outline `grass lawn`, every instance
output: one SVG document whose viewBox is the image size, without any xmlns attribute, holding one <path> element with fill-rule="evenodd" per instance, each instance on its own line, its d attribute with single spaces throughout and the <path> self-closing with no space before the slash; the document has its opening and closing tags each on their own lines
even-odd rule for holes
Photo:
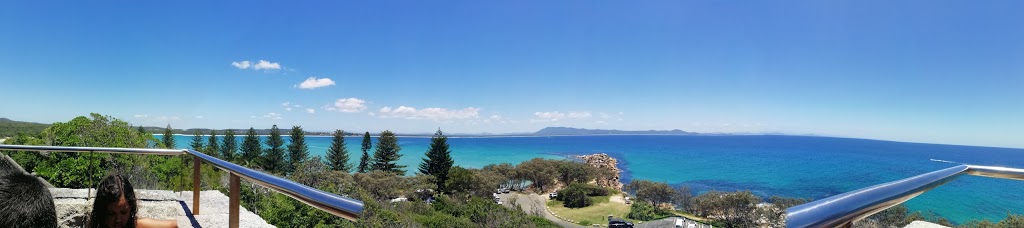
<svg viewBox="0 0 1024 228">
<path fill-rule="evenodd" d="M 629 211 L 629 205 L 621 203 L 615 203 L 609 202 L 610 196 L 598 196 L 596 197 L 589 197 L 593 200 L 594 205 L 582 208 L 573 209 L 564 207 L 562 201 L 552 200 L 548 201 L 547 204 L 552 212 L 564 218 L 570 219 L 577 223 L 584 223 L 588 226 L 591 224 L 607 224 L 607 216 L 610 215 L 617 218 L 625 218 Z"/>
</svg>

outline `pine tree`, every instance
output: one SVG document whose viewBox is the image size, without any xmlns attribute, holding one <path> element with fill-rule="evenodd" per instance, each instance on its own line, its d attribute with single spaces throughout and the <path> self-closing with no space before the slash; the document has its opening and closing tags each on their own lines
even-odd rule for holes
<svg viewBox="0 0 1024 228">
<path fill-rule="evenodd" d="M 199 130 L 195 130 L 194 135 L 190 144 L 190 148 L 197 151 L 202 151 L 204 148 L 201 132 Z"/>
<path fill-rule="evenodd" d="M 219 150 L 219 145 L 216 133 L 216 131 L 211 129 L 208 139 L 207 145 L 205 153 L 212 156 L 216 157 L 220 157 Z"/>
<path fill-rule="evenodd" d="M 377 147 L 374 154 L 372 167 L 375 171 L 379 170 L 380 171 L 390 172 L 399 175 L 405 175 L 404 165 L 398 165 L 397 162 L 402 155 L 399 152 L 401 148 L 398 144 L 397 138 L 394 133 L 386 130 L 381 133 L 380 137 L 376 146 Z"/>
<path fill-rule="evenodd" d="M 282 139 L 279 128 L 274 124 L 271 129 L 270 135 L 264 143 L 268 147 L 265 151 L 263 161 L 263 169 L 273 173 L 280 173 L 286 171 L 287 167 L 287 162 L 285 159 L 285 152 L 283 139 Z"/>
<path fill-rule="evenodd" d="M 260 163 L 255 159 L 258 159 L 261 153 L 261 149 L 260 141 L 257 135 L 255 130 L 251 127 L 247 132 L 246 136 L 244 137 L 241 149 L 241 161 L 248 164 L 249 167 L 252 167 Z"/>
<path fill-rule="evenodd" d="M 336 130 L 333 134 L 332 142 L 331 146 L 328 150 L 327 154 L 328 164 L 331 168 L 331 170 L 344 172 L 348 173 L 352 169 L 351 164 L 348 163 L 349 159 L 349 154 L 347 150 L 344 136 L 344 132 L 341 130 Z"/>
<path fill-rule="evenodd" d="M 370 171 L 369 164 L 370 160 L 368 152 L 371 148 L 372 144 L 371 138 L 369 132 L 365 132 L 362 140 L 361 147 L 362 155 L 360 159 L 360 162 L 357 168 L 359 173 L 365 173 Z"/>
<path fill-rule="evenodd" d="M 145 134 L 147 133 L 143 127 L 143 126 L 140 125 L 137 130 L 140 133 Z"/>
<path fill-rule="evenodd" d="M 288 146 L 287 145 L 289 158 L 288 163 L 287 169 L 289 172 L 293 171 L 296 165 L 306 160 L 308 153 L 308 146 L 305 141 L 304 133 L 301 126 L 292 126 L 294 127 L 291 129 L 290 142 Z"/>
<path fill-rule="evenodd" d="M 438 130 L 431 139 L 431 143 L 422 162 L 419 167 L 419 172 L 423 174 L 434 176 L 437 186 L 443 189 L 444 184 L 447 180 L 449 171 L 454 163 L 453 159 L 451 158 L 449 146 L 447 142 L 447 137 L 443 135 L 442 131 Z"/>
<path fill-rule="evenodd" d="M 168 124 L 166 128 L 162 137 L 162 142 L 165 148 L 172 149 L 176 147 L 174 137 L 172 133 L 172 130 L 169 124 Z"/>
<path fill-rule="evenodd" d="M 231 161 L 235 160 L 234 155 L 236 152 L 237 148 L 234 130 L 228 129 L 225 133 L 224 138 L 222 141 L 223 145 L 220 147 L 220 152 L 221 156 L 224 160 Z"/>
</svg>

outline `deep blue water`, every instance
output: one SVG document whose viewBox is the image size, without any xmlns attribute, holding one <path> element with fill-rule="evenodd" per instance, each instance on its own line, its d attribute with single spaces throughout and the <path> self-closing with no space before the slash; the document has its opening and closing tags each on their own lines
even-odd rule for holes
<svg viewBox="0 0 1024 228">
<path fill-rule="evenodd" d="M 624 183 L 634 178 L 665 182 L 675 185 L 690 185 L 695 191 L 718 190 L 750 190 L 762 197 L 775 195 L 818 199 L 844 192 L 954 166 L 954 164 L 931 161 L 935 159 L 982 165 L 1024 167 L 1024 149 L 1015 149 L 910 143 L 857 139 L 793 136 L 559 136 L 545 137 L 449 138 L 456 165 L 478 168 L 488 164 L 505 162 L 515 164 L 536 157 L 562 159 L 569 155 L 596 153 L 606 153 L 619 159 Z M 1007 212 L 1024 213 L 1024 182 L 971 176 L 964 176 L 956 180 L 908 201 L 907 205 L 913 210 L 932 211 L 957 223 L 984 218 L 999 220 L 1005 217 Z M 411 174 L 421 160 L 430 139 L 404 137 L 399 140 L 403 156 L 399 161 Z M 307 137 L 311 154 L 323 156 L 330 143 L 330 137 Z M 358 162 L 360 137 L 346 138 L 353 162 Z M 179 147 L 187 145 L 192 136 L 176 136 Z"/>
</svg>

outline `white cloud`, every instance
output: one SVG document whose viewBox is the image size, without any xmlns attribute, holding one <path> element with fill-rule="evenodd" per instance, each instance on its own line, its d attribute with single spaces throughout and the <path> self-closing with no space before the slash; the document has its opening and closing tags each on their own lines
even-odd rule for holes
<svg viewBox="0 0 1024 228">
<path fill-rule="evenodd" d="M 239 62 L 232 62 L 231 65 L 239 69 L 247 69 L 251 66 L 251 62 L 249 61 L 243 61 Z"/>
<path fill-rule="evenodd" d="M 201 116 L 195 116 L 194 118 L 198 119 L 202 119 L 205 117 L 203 116 L 199 115 Z"/>
<path fill-rule="evenodd" d="M 252 66 L 254 70 L 279 70 L 281 69 L 281 65 L 279 63 L 266 61 L 267 60 L 259 60 L 258 63 L 257 63 Z"/>
<path fill-rule="evenodd" d="M 281 105 L 286 107 L 290 105 L 290 102 L 285 102 L 281 104 Z"/>
<path fill-rule="evenodd" d="M 292 108 L 290 107 L 286 107 L 285 110 L 288 111 L 292 111 Z"/>
<path fill-rule="evenodd" d="M 305 89 L 312 89 L 334 85 L 335 85 L 335 82 L 329 78 L 322 78 L 310 77 L 298 85 L 297 86 L 298 88 Z"/>
<path fill-rule="evenodd" d="M 231 65 L 236 68 L 246 70 L 244 69 L 262 70 L 266 71 L 279 70 L 283 68 L 280 63 L 261 60 L 254 64 L 250 61 L 246 60 L 244 61 L 232 62 Z"/>
<path fill-rule="evenodd" d="M 141 114 L 137 114 L 133 115 L 133 117 L 138 118 L 147 118 L 148 116 L 149 115 Z"/>
<path fill-rule="evenodd" d="M 306 108 L 306 110 L 305 108 L 306 112 L 311 114 L 315 113 L 315 110 L 311 108 Z"/>
<path fill-rule="evenodd" d="M 493 115 L 488 118 L 492 119 L 502 119 L 502 116 L 498 115 Z"/>
<path fill-rule="evenodd" d="M 282 119 L 281 114 L 271 112 L 263 116 L 264 118 L 281 119 Z"/>
<path fill-rule="evenodd" d="M 412 107 L 400 106 L 396 108 L 386 107 L 381 108 L 375 115 L 381 118 L 393 118 L 416 119 L 428 119 L 436 121 L 444 121 L 458 119 L 469 119 L 478 118 L 480 109 L 479 108 L 469 107 L 461 109 L 453 110 L 442 108 L 429 108 L 419 109 Z"/>
<path fill-rule="evenodd" d="M 612 117 L 608 114 L 603 112 L 600 112 L 599 115 L 600 115 L 602 119 L 609 119 Z"/>
<path fill-rule="evenodd" d="M 534 112 L 535 119 L 531 121 L 538 122 L 554 122 L 565 119 L 577 119 L 588 118 L 593 115 L 589 112 L 572 112 L 564 113 L 555 111 L 557 112 Z"/>
<path fill-rule="evenodd" d="M 334 105 L 326 105 L 322 108 L 329 111 L 347 112 L 349 113 L 360 112 L 366 109 L 365 101 L 357 98 L 343 98 L 335 101 Z"/>
</svg>

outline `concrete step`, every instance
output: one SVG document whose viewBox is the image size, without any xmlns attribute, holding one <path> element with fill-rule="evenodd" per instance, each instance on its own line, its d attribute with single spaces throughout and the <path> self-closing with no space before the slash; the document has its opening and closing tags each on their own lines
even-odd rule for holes
<svg viewBox="0 0 1024 228">
<path fill-rule="evenodd" d="M 190 209 L 192 205 L 192 192 L 175 192 L 164 190 L 143 190 L 136 190 L 136 196 L 139 200 L 139 205 L 138 217 L 171 220 L 177 220 L 179 227 L 193 227 L 181 205 L 182 200 Z M 82 189 L 50 188 L 53 197 L 60 227 L 84 227 L 88 213 L 90 212 L 94 201 L 95 189 Z M 205 227 L 228 227 L 228 197 L 217 191 L 201 191 L 200 196 L 200 215 L 194 215 L 200 226 Z M 261 218 L 242 207 L 240 211 L 240 227 L 275 227 L 268 224 Z"/>
</svg>

